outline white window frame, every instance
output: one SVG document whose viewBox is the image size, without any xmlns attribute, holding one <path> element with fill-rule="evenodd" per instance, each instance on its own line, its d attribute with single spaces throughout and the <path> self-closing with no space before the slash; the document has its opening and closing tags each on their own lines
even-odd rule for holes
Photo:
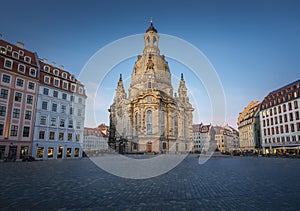
<svg viewBox="0 0 300 211">
<path fill-rule="evenodd" d="M 27 56 L 24 56 L 24 61 L 27 63 L 31 63 L 31 57 Z M 29 59 L 28 60 L 28 61 L 25 60 Z"/>
<path fill-rule="evenodd" d="M 29 73 L 30 76 L 36 77 L 36 75 L 37 72 L 35 68 L 30 68 Z M 35 73 L 35 74 L 32 74 L 31 71 L 33 71 L 34 69 Z M 29 56 L 29 58 L 30 58 L 30 57 Z"/>
<path fill-rule="evenodd" d="M 24 79 L 17 77 L 15 81 L 15 86 L 18 87 L 24 87 L 25 82 Z M 18 85 L 18 80 L 22 80 L 23 82 L 22 86 Z"/>
<path fill-rule="evenodd" d="M 28 87 L 28 90 L 30 90 L 34 91 L 35 90 L 36 84 L 34 82 L 30 81 L 28 83 L 27 89 Z M 29 84 L 32 83 L 33 83 L 33 87 L 34 85 L 33 89 L 29 88 Z"/>
<path fill-rule="evenodd" d="M 4 67 L 11 70 L 13 66 L 13 60 L 5 58 L 4 63 Z M 11 66 L 9 67 L 6 66 L 6 62 L 9 61 L 11 62 Z"/>
<path fill-rule="evenodd" d="M 69 83 L 67 81 L 63 81 L 62 88 L 66 90 L 68 90 Z M 64 84 L 67 84 L 67 88 L 64 87 Z"/>
<path fill-rule="evenodd" d="M 63 71 L 62 76 L 64 79 L 67 79 L 67 74 L 68 73 L 64 72 Z"/>
<path fill-rule="evenodd" d="M 26 69 L 26 66 L 22 64 L 18 64 L 18 72 L 23 73 L 25 73 Z M 20 66 L 23 66 L 24 67 L 24 71 L 22 71 L 20 70 Z"/>
<path fill-rule="evenodd" d="M 56 78 L 54 78 L 54 86 L 56 87 L 60 87 L 60 79 Z M 55 84 L 55 81 L 58 81 L 58 85 Z"/>
<path fill-rule="evenodd" d="M 45 76 L 44 79 L 44 83 L 49 84 L 50 84 L 51 80 L 52 79 L 48 76 Z M 48 78 L 48 83 L 47 81 Z"/>
<path fill-rule="evenodd" d="M 43 68 L 45 72 L 49 73 L 50 69 L 51 68 L 47 65 L 45 65 L 44 68 Z M 48 70 L 45 69 L 48 68 Z"/>
<path fill-rule="evenodd" d="M 54 75 L 58 76 L 59 75 L 59 71 L 56 69 L 54 69 L 53 72 Z"/>
</svg>

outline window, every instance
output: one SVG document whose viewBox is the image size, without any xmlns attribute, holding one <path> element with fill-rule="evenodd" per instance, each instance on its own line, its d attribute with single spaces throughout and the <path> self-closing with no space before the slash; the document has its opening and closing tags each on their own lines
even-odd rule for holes
<svg viewBox="0 0 300 211">
<path fill-rule="evenodd" d="M 1 89 L 0 98 L 4 99 L 8 99 L 8 90 L 5 89 Z"/>
<path fill-rule="evenodd" d="M 29 135 L 30 127 L 26 126 L 24 126 L 23 131 L 23 137 L 29 137 Z"/>
<path fill-rule="evenodd" d="M 73 120 L 69 120 L 68 127 L 69 128 L 73 128 Z"/>
<path fill-rule="evenodd" d="M 2 77 L 2 82 L 6 83 L 10 83 L 10 75 L 7 75 L 3 74 Z"/>
<path fill-rule="evenodd" d="M 5 59 L 4 64 L 5 67 L 11 69 L 12 69 L 13 62 L 12 61 L 12 60 Z"/>
<path fill-rule="evenodd" d="M 286 112 L 286 104 L 283 104 L 283 112 Z"/>
<path fill-rule="evenodd" d="M 288 133 L 289 133 L 289 130 L 288 125 L 285 125 L 285 132 Z"/>
<path fill-rule="evenodd" d="M 59 71 L 56 69 L 53 70 L 54 75 L 58 76 L 59 75 Z"/>
<path fill-rule="evenodd" d="M 300 122 L 297 122 L 297 131 L 300 131 Z M 299 141 L 300 141 L 300 140 L 299 139 Z"/>
<path fill-rule="evenodd" d="M 45 131 L 39 131 L 39 139 L 44 139 L 45 137 Z"/>
<path fill-rule="evenodd" d="M 72 141 L 72 133 L 68 133 L 68 141 Z"/>
<path fill-rule="evenodd" d="M 34 68 L 30 68 L 30 72 L 29 72 L 31 76 L 35 77 L 36 75 L 36 70 Z"/>
<path fill-rule="evenodd" d="M 48 88 L 44 88 L 43 91 L 44 96 L 45 95 L 49 95 L 49 89 Z"/>
<path fill-rule="evenodd" d="M 174 131 L 176 138 L 178 135 L 178 117 L 176 116 L 174 116 Z M 273 128 L 272 128 L 273 130 L 275 129 Z"/>
<path fill-rule="evenodd" d="M 22 98 L 22 93 L 16 92 L 15 95 L 15 101 L 17 102 L 21 102 Z"/>
<path fill-rule="evenodd" d="M 18 126 L 16 125 L 11 125 L 10 136 L 17 136 L 18 130 Z"/>
<path fill-rule="evenodd" d="M 152 87 L 151 82 L 148 82 L 148 88 L 150 89 Z"/>
<path fill-rule="evenodd" d="M 161 128 L 160 135 L 164 136 L 165 134 L 165 116 L 164 111 L 161 111 L 160 116 L 160 120 Z"/>
<path fill-rule="evenodd" d="M 48 154 L 47 152 L 48 158 L 53 158 L 54 150 L 54 148 L 53 147 L 49 147 L 48 150 Z"/>
<path fill-rule="evenodd" d="M 19 51 L 20 56 L 23 56 L 24 55 L 24 51 L 20 50 Z"/>
<path fill-rule="evenodd" d="M 17 52 L 13 52 L 12 55 L 13 57 L 18 59 L 19 58 L 19 54 Z"/>
<path fill-rule="evenodd" d="M 282 116 L 280 114 L 279 119 L 279 123 L 282 123 Z"/>
<path fill-rule="evenodd" d="M 58 91 L 53 91 L 53 97 L 59 98 L 58 97 Z"/>
<path fill-rule="evenodd" d="M 80 134 L 76 134 L 76 140 L 77 142 L 80 141 Z"/>
<path fill-rule="evenodd" d="M 32 112 L 33 111 L 26 110 L 25 113 L 25 119 L 30 120 L 31 120 Z"/>
<path fill-rule="evenodd" d="M 21 64 L 19 64 L 18 67 L 18 71 L 21 73 L 25 73 L 25 66 Z"/>
<path fill-rule="evenodd" d="M 54 103 L 52 105 L 52 110 L 53 112 L 57 112 L 57 105 L 58 104 Z"/>
<path fill-rule="evenodd" d="M 33 104 L 33 96 L 31 95 L 27 95 L 27 104 Z"/>
<path fill-rule="evenodd" d="M 76 87 L 73 83 L 71 86 L 71 91 L 73 91 L 74 92 L 76 88 Z"/>
<path fill-rule="evenodd" d="M 61 113 L 66 113 L 66 106 L 65 105 L 61 105 Z"/>
<path fill-rule="evenodd" d="M 281 113 L 281 106 L 279 104 L 278 109 L 278 113 Z"/>
<path fill-rule="evenodd" d="M 281 125 L 280 128 L 280 133 L 284 133 L 283 125 Z"/>
<path fill-rule="evenodd" d="M 72 115 L 73 113 L 73 108 L 71 106 L 69 109 L 69 114 Z"/>
<path fill-rule="evenodd" d="M 68 89 L 68 82 L 63 81 L 63 87 L 64 89 Z"/>
<path fill-rule="evenodd" d="M 13 118 L 20 118 L 20 109 L 14 108 L 13 111 Z"/>
<path fill-rule="evenodd" d="M 77 116 L 81 116 L 82 115 L 82 111 L 83 110 L 79 109 L 77 111 Z"/>
<path fill-rule="evenodd" d="M 49 134 L 49 140 L 54 140 L 55 136 L 55 132 L 51 131 Z"/>
<path fill-rule="evenodd" d="M 287 122 L 287 114 L 284 114 L 284 122 Z"/>
<path fill-rule="evenodd" d="M 39 158 L 43 158 L 44 152 L 44 147 L 38 147 L 37 149 L 37 153 L 36 157 Z"/>
<path fill-rule="evenodd" d="M 59 87 L 60 85 L 60 80 L 58 79 L 54 79 L 54 86 Z"/>
<path fill-rule="evenodd" d="M 295 132 L 294 124 L 290 124 L 291 132 Z"/>
<path fill-rule="evenodd" d="M 81 100 L 83 99 L 79 97 L 78 99 L 78 103 L 80 103 L 81 104 L 83 100 Z"/>
<path fill-rule="evenodd" d="M 66 120 L 62 119 L 60 121 L 60 127 L 65 127 L 65 121 Z"/>
<path fill-rule="evenodd" d="M 75 148 L 74 157 L 79 157 L 79 148 Z"/>
<path fill-rule="evenodd" d="M 31 82 L 29 82 L 28 85 L 28 89 L 34 90 L 35 86 L 35 83 Z"/>
<path fill-rule="evenodd" d="M 62 73 L 62 77 L 66 79 L 67 78 L 67 74 L 66 73 Z"/>
<path fill-rule="evenodd" d="M 59 140 L 62 140 L 60 141 L 64 140 L 64 133 L 59 133 Z"/>
<path fill-rule="evenodd" d="M 83 88 L 81 86 L 79 89 L 79 94 L 83 94 Z"/>
<path fill-rule="evenodd" d="M 56 124 L 56 119 L 57 118 L 53 117 L 52 116 L 50 126 L 54 126 L 55 128 Z"/>
<path fill-rule="evenodd" d="M 299 120 L 299 111 L 296 111 L 295 114 L 295 119 L 298 120 Z"/>
<path fill-rule="evenodd" d="M 74 95 L 70 96 L 70 101 L 73 102 L 74 102 L 74 96 L 72 96 Z"/>
<path fill-rule="evenodd" d="M 6 48 L 2 46 L 0 48 L 0 53 L 2 54 L 6 54 Z"/>
<path fill-rule="evenodd" d="M 29 56 L 25 56 L 24 59 L 25 62 L 30 63 L 31 62 L 31 58 Z"/>
<path fill-rule="evenodd" d="M 43 101 L 42 104 L 42 108 L 43 110 L 47 110 L 48 108 L 48 102 L 47 101 Z"/>
<path fill-rule="evenodd" d="M 152 111 L 151 110 L 147 110 L 147 115 L 146 113 L 147 117 L 146 119 L 147 121 L 147 134 L 152 134 Z"/>
<path fill-rule="evenodd" d="M 6 112 L 6 107 L 1 105 L 0 106 L 0 116 L 5 116 Z"/>
<path fill-rule="evenodd" d="M 289 116 L 290 121 L 293 121 L 293 113 L 290 113 Z"/>
<path fill-rule="evenodd" d="M 46 125 L 46 116 L 41 116 L 40 119 L 40 125 Z"/>
<path fill-rule="evenodd" d="M 49 72 L 50 70 L 49 66 L 44 66 L 44 70 L 45 72 Z"/>
<path fill-rule="evenodd" d="M 0 124 L 0 136 L 3 136 L 4 128 L 4 124 Z"/>
<path fill-rule="evenodd" d="M 62 94 L 62 99 L 66 100 L 67 98 L 67 94 L 65 93 Z"/>
<path fill-rule="evenodd" d="M 289 101 L 288 105 L 288 109 L 291 110 L 292 110 L 292 105 Z"/>
<path fill-rule="evenodd" d="M 24 83 L 24 80 L 19 78 L 17 78 L 16 85 L 20 87 L 23 87 Z"/>
<path fill-rule="evenodd" d="M 294 108 L 297 109 L 298 109 L 298 103 L 295 99 L 294 104 Z"/>
<path fill-rule="evenodd" d="M 50 77 L 46 76 L 44 78 L 44 83 L 50 84 Z"/>
<path fill-rule="evenodd" d="M 76 129 L 81 129 L 81 122 L 77 122 L 76 125 Z"/>
</svg>

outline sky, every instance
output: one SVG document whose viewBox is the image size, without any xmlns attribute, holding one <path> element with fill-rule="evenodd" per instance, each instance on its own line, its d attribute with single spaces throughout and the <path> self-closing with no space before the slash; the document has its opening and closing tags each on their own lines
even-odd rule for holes
<svg viewBox="0 0 300 211">
<path fill-rule="evenodd" d="M 40 58 L 46 58 L 50 62 L 55 61 L 57 65 L 64 65 L 65 69 L 78 76 L 91 57 L 102 48 L 114 41 L 127 36 L 144 33 L 149 25 L 149 19 L 153 16 L 153 23 L 159 33 L 176 36 L 190 43 L 199 49 L 210 61 L 218 75 L 224 89 L 226 104 L 226 118 L 225 122 L 237 128 L 236 124 L 239 113 L 252 101 L 261 101 L 268 93 L 300 78 L 300 61 L 299 57 L 300 41 L 300 2 L 296 0 L 271 0 L 233 0 L 163 1 L 112 0 L 106 1 L 37 0 L 17 1 L 1 1 L 0 32 L 4 40 L 14 43 L 21 40 L 25 45 L 26 49 L 37 52 Z M 115 66 L 106 77 L 105 81 L 99 85 L 100 91 L 96 93 L 96 125 L 104 122 L 108 125 L 108 114 L 107 110 L 112 100 L 120 71 L 128 82 L 136 58 L 131 58 Z M 184 72 L 187 86 L 199 112 L 194 119 L 194 123 L 210 123 L 211 109 L 210 98 L 200 81 L 195 81 L 190 70 L 183 65 L 167 57 L 171 71 L 174 77 L 173 83 L 180 76 L 180 72 Z M 99 70 L 95 70 L 95 74 L 101 74 L 101 64 Z M 86 126 L 96 126 L 86 121 Z"/>
</svg>

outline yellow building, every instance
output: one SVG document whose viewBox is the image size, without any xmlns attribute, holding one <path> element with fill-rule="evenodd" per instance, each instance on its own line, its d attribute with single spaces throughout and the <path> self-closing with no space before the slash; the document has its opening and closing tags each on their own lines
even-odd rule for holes
<svg viewBox="0 0 300 211">
<path fill-rule="evenodd" d="M 250 151 L 254 152 L 255 148 L 257 148 L 260 146 L 259 119 L 260 102 L 258 101 L 253 101 L 249 103 L 249 104 L 244 110 L 244 111 L 240 113 L 237 124 L 238 124 L 239 135 L 240 143 L 240 150 L 243 151 Z"/>
<path fill-rule="evenodd" d="M 190 151 L 192 144 L 192 128 L 193 108 L 189 101 L 187 94 L 187 89 L 185 85 L 185 81 L 182 73 L 177 94 L 173 92 L 171 80 L 171 73 L 168 64 L 163 54 L 162 56 L 158 47 L 159 40 L 159 36 L 151 21 L 151 23 L 144 36 L 144 47 L 143 54 L 138 56 L 133 68 L 131 78 L 131 83 L 127 94 L 123 86 L 122 75 L 120 76 L 114 100 L 109 110 L 110 114 L 110 133 L 109 142 L 110 146 L 122 153 L 125 152 L 162 153 L 167 152 L 177 152 Z"/>
</svg>

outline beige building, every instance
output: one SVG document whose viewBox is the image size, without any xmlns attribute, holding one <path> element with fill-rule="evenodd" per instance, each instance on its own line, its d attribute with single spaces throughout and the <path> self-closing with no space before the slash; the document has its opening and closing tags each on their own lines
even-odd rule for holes
<svg viewBox="0 0 300 211">
<path fill-rule="evenodd" d="M 131 152 L 156 153 L 190 151 L 192 144 L 192 117 L 193 108 L 189 101 L 187 94 L 187 89 L 185 85 L 185 81 L 182 73 L 177 94 L 173 92 L 171 80 L 171 73 L 168 64 L 163 54 L 162 56 L 158 47 L 159 40 L 159 36 L 151 21 L 150 27 L 147 30 L 144 36 L 144 47 L 143 54 L 138 56 L 132 71 L 131 82 L 127 95 L 123 86 L 122 76 L 120 76 L 114 100 L 109 110 L 110 114 L 110 136 L 109 140 L 110 146 L 121 152 Z"/>
<path fill-rule="evenodd" d="M 236 130 L 232 127 L 228 125 L 227 125 L 223 127 L 219 126 L 214 126 L 215 134 L 215 139 L 217 143 L 218 150 L 221 152 L 232 152 L 239 149 L 239 134 L 237 130 Z"/>
<path fill-rule="evenodd" d="M 259 148 L 260 144 L 260 138 L 259 117 L 260 103 L 261 102 L 258 101 L 254 102 L 250 102 L 248 106 L 245 108 L 243 112 L 241 112 L 238 118 L 238 125 L 240 144 L 240 150 L 243 151 L 250 151 L 254 152 L 256 148 Z"/>
</svg>

